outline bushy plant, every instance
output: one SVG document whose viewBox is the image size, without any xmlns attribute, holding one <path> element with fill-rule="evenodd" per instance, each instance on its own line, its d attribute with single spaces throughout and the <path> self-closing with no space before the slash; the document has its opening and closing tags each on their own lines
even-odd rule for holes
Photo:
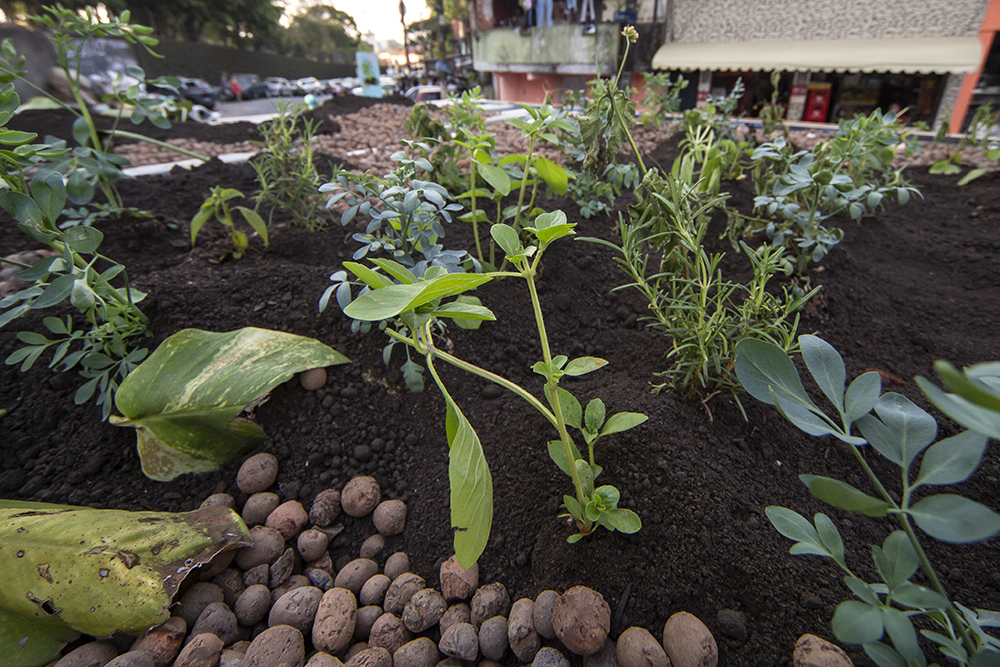
<svg viewBox="0 0 1000 667">
<path fill-rule="evenodd" d="M 206 222 L 213 218 L 228 229 L 234 250 L 230 254 L 235 259 L 241 259 L 245 254 L 249 246 L 249 240 L 246 234 L 236 229 L 233 213 L 239 213 L 264 242 L 265 248 L 269 243 L 267 225 L 255 210 L 242 206 L 231 207 L 229 203 L 231 200 L 244 197 L 243 193 L 235 189 L 215 186 L 211 189 L 210 193 L 190 223 L 190 236 L 192 245 L 194 245 L 198 234 Z"/>
<path fill-rule="evenodd" d="M 965 606 L 950 598 L 915 529 L 936 540 L 957 545 L 985 541 L 1000 532 L 1000 514 L 978 502 L 953 493 L 929 493 L 932 488 L 958 484 L 969 478 L 981 464 L 989 437 L 1000 437 L 1000 364 L 992 363 L 966 369 L 964 374 L 942 363 L 936 366 L 951 394 L 922 379 L 919 383 L 929 398 L 970 430 L 937 441 L 937 420 L 903 395 L 882 391 L 880 374 L 869 370 L 847 385 L 843 359 L 831 345 L 812 335 L 799 338 L 805 367 L 835 411 L 832 416 L 815 404 L 803 387 L 796 367 L 783 350 L 765 341 L 745 340 L 737 345 L 736 371 L 746 391 L 759 400 L 776 407 L 793 425 L 813 436 L 831 435 L 849 448 L 870 488 L 863 490 L 838 479 L 806 474 L 798 477 L 815 497 L 836 508 L 894 522 L 898 525 L 881 545 L 871 545 L 871 552 L 880 581 L 870 584 L 849 565 L 845 545 L 832 519 L 818 512 L 813 522 L 789 509 L 771 506 L 765 512 L 777 531 L 795 542 L 790 553 L 828 557 L 845 573 L 844 582 L 856 599 L 840 602 L 832 619 L 832 631 L 840 641 L 860 645 L 879 667 L 922 666 L 929 664 L 920 644 L 921 636 L 958 665 L 979 666 L 1000 664 L 1000 640 L 987 630 L 1000 627 L 1000 613 Z M 901 489 L 877 475 L 866 451 L 898 467 Z M 920 456 L 920 465 L 915 477 L 912 468 Z"/>
<path fill-rule="evenodd" d="M 647 93 L 642 105 L 647 109 L 641 120 L 645 124 L 660 126 L 669 115 L 679 111 L 681 102 L 681 92 L 688 87 L 690 81 L 679 75 L 676 80 L 672 80 L 668 72 L 643 72 L 644 84 Z"/>
</svg>

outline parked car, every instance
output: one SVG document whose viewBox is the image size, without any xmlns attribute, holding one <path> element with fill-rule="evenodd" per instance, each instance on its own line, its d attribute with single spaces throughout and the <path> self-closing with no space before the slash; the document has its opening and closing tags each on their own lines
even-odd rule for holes
<svg viewBox="0 0 1000 667">
<path fill-rule="evenodd" d="M 201 79 L 186 77 L 177 77 L 179 82 L 176 91 L 166 87 L 147 83 L 145 87 L 147 93 L 158 95 L 169 98 L 177 98 L 184 99 L 203 106 L 211 110 L 215 109 L 220 99 L 221 94 L 218 88 L 211 85 Z"/>
<path fill-rule="evenodd" d="M 404 94 L 405 97 L 409 98 L 415 102 L 424 102 L 443 99 L 447 97 L 448 91 L 437 85 L 422 85 L 409 88 Z"/>
<path fill-rule="evenodd" d="M 242 90 L 241 95 L 243 100 L 262 98 L 267 97 L 267 85 L 255 74 L 242 73 L 233 75 Z M 227 99 L 235 99 L 231 89 L 227 93 Z"/>
<path fill-rule="evenodd" d="M 267 97 L 291 96 L 296 94 L 296 88 L 289 80 L 283 77 L 268 77 L 264 79 L 267 90 Z"/>
<path fill-rule="evenodd" d="M 297 93 L 303 95 L 310 94 L 321 94 L 325 92 L 325 86 L 315 77 L 305 77 L 303 78 L 297 79 L 293 82 L 297 90 Z"/>
</svg>

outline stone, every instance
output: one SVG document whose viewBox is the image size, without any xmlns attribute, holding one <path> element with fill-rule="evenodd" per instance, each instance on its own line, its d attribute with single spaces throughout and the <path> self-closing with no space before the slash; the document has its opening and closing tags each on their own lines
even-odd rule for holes
<svg viewBox="0 0 1000 667">
<path fill-rule="evenodd" d="M 238 550 L 235 560 L 237 566 L 245 572 L 261 564 L 271 565 L 281 556 L 285 549 L 285 540 L 281 533 L 272 527 L 262 526 L 255 526 L 250 529 L 252 545 Z"/>
<path fill-rule="evenodd" d="M 230 649 L 224 649 L 220 655 L 219 662 L 219 667 L 243 667 L 243 661 L 245 656 L 244 652 L 235 651 Z"/>
<path fill-rule="evenodd" d="M 144 651 L 130 651 L 115 658 L 106 664 L 104 667 L 154 667 L 154 662 L 152 656 Z"/>
<path fill-rule="evenodd" d="M 510 598 L 503 584 L 498 582 L 479 587 L 474 594 L 470 603 L 471 615 L 471 623 L 478 629 L 482 622 L 494 616 L 507 616 L 511 605 Z"/>
<path fill-rule="evenodd" d="M 570 662 L 563 654 L 556 649 L 552 648 L 543 648 L 536 653 L 530 667 L 570 667 Z"/>
<path fill-rule="evenodd" d="M 698 618 L 687 612 L 677 612 L 666 621 L 663 632 L 662 644 L 669 659 L 672 667 L 716 667 L 718 660 L 718 649 L 714 638 L 706 626 Z"/>
<path fill-rule="evenodd" d="M 317 587 L 324 592 L 334 587 L 335 586 L 334 579 L 327 570 L 315 568 L 307 568 L 306 575 L 313 586 Z"/>
<path fill-rule="evenodd" d="M 817 636 L 810 634 L 804 634 L 798 640 L 793 651 L 793 667 L 853 667 L 853 662 L 841 648 Z"/>
<path fill-rule="evenodd" d="M 377 533 L 370 536 L 364 540 L 360 548 L 359 553 L 359 557 L 375 560 L 381 553 L 385 546 L 385 537 L 381 534 Z"/>
<path fill-rule="evenodd" d="M 637 627 L 630 627 L 620 635 L 616 646 L 618 663 L 623 667 L 672 667 L 663 648 L 657 640 L 645 628 Z"/>
<path fill-rule="evenodd" d="M 344 566 L 337 574 L 335 580 L 335 586 L 348 589 L 356 595 L 359 595 L 361 590 L 366 582 L 378 573 L 378 564 L 374 561 L 360 558 L 351 561 Z"/>
<path fill-rule="evenodd" d="M 249 587 L 255 585 L 262 585 L 267 586 L 269 582 L 269 565 L 265 562 L 246 571 L 243 578 L 244 586 Z"/>
<path fill-rule="evenodd" d="M 238 599 L 234 608 L 235 615 L 239 624 L 246 627 L 253 627 L 265 619 L 271 607 L 271 592 L 265 585 L 256 584 L 246 588 Z"/>
<path fill-rule="evenodd" d="M 352 592 L 343 588 L 334 588 L 324 593 L 317 610 L 312 630 L 312 643 L 317 650 L 324 651 L 335 655 L 347 648 L 354 634 L 357 614 L 357 600 Z"/>
<path fill-rule="evenodd" d="M 278 625 L 265 630 L 254 638 L 247 650 L 243 662 L 243 667 L 303 667 L 305 660 L 305 643 L 302 633 L 290 626 Z"/>
<path fill-rule="evenodd" d="M 381 606 L 371 605 L 362 607 L 358 609 L 355 629 L 355 638 L 361 641 L 367 642 L 370 636 L 371 630 L 376 620 L 384 614 Z"/>
<path fill-rule="evenodd" d="M 213 633 L 204 633 L 193 636 L 182 649 L 173 663 L 173 667 L 217 667 L 224 645 L 222 640 Z"/>
<path fill-rule="evenodd" d="M 502 616 L 495 616 L 488 619 L 481 624 L 478 631 L 480 651 L 483 657 L 489 660 L 498 661 L 502 660 L 509 647 L 508 632 L 508 620 Z"/>
<path fill-rule="evenodd" d="M 341 505 L 344 512 L 350 516 L 357 518 L 371 514 L 381 500 L 381 491 L 377 482 L 373 477 L 359 476 L 350 480 L 345 486 L 341 494 Z"/>
<path fill-rule="evenodd" d="M 199 581 L 209 581 L 213 579 L 228 568 L 229 568 L 235 558 L 236 552 L 236 547 L 232 547 L 224 550 L 218 553 L 206 564 L 198 568 Z"/>
<path fill-rule="evenodd" d="M 303 388 L 308 391 L 315 391 L 325 386 L 327 379 L 327 369 L 320 367 L 301 372 L 299 376 L 300 383 Z"/>
<path fill-rule="evenodd" d="M 399 552 L 389 555 L 382 572 L 392 580 L 404 573 L 409 571 L 409 557 L 403 552 Z"/>
<path fill-rule="evenodd" d="M 439 621 L 439 628 L 442 633 L 449 627 L 457 623 L 471 623 L 471 611 L 468 604 L 463 603 L 459 603 L 449 607 Z"/>
<path fill-rule="evenodd" d="M 278 495 L 270 492 L 258 492 L 250 496 L 244 505 L 242 513 L 242 517 L 247 526 L 263 525 L 268 517 L 280 504 L 280 500 Z"/>
<path fill-rule="evenodd" d="M 314 526 L 325 527 L 331 525 L 339 516 L 341 512 L 341 496 L 340 492 L 334 489 L 327 489 L 320 492 L 315 498 L 309 512 L 309 520 Z"/>
<path fill-rule="evenodd" d="M 534 602 L 528 598 L 523 598 L 513 603 L 508 620 L 508 641 L 514 655 L 523 663 L 531 662 L 541 646 L 541 638 L 533 626 Z"/>
<path fill-rule="evenodd" d="M 418 590 L 426 589 L 426 582 L 422 577 L 409 572 L 405 572 L 394 579 L 386 591 L 382 606 L 387 613 L 401 614 L 406 604 Z"/>
<path fill-rule="evenodd" d="M 119 655 L 112 642 L 94 641 L 82 645 L 64 656 L 54 663 L 53 667 L 102 667 Z"/>
<path fill-rule="evenodd" d="M 553 607 L 552 618 L 552 626 L 557 637 L 570 651 L 579 655 L 590 655 L 600 650 L 607 638 L 610 627 L 610 608 L 600 593 L 583 586 L 575 586 L 567 591 L 557 599 Z"/>
<path fill-rule="evenodd" d="M 325 554 L 327 554 L 327 548 L 329 541 L 329 537 L 321 531 L 314 529 L 308 529 L 299 534 L 296 544 L 299 553 L 304 561 L 309 562 L 317 561 Z"/>
<path fill-rule="evenodd" d="M 231 644 L 236 638 L 237 620 L 234 614 L 224 602 L 214 602 L 205 607 L 192 628 L 190 634 L 192 638 L 207 633 L 213 634 L 221 640 L 223 646 Z"/>
<path fill-rule="evenodd" d="M 211 579 L 211 583 L 215 584 L 221 588 L 223 592 L 223 602 L 232 609 L 235 603 L 246 587 L 243 579 L 243 575 L 238 569 L 232 568 L 227 568 Z"/>
<path fill-rule="evenodd" d="M 196 622 L 201 614 L 208 605 L 217 602 L 224 602 L 224 593 L 221 587 L 215 584 L 207 582 L 198 582 L 185 592 L 180 599 L 176 614 L 184 619 L 188 627 L 192 627 Z"/>
<path fill-rule="evenodd" d="M 392 581 L 383 574 L 376 574 L 368 579 L 363 585 L 359 594 L 359 603 L 364 606 L 373 605 L 381 605 L 387 590 Z"/>
<path fill-rule="evenodd" d="M 393 655 L 393 667 L 434 667 L 439 662 L 440 654 L 434 641 L 426 637 L 420 637 L 400 647 Z"/>
<path fill-rule="evenodd" d="M 600 650 L 593 654 L 583 657 L 583 667 L 621 667 L 618 660 L 616 643 L 609 638 L 605 643 Z"/>
<path fill-rule="evenodd" d="M 419 633 L 429 629 L 438 623 L 448 608 L 447 603 L 441 593 L 433 589 L 425 588 L 415 593 L 405 605 L 402 615 L 402 620 L 407 629 L 415 633 Z"/>
<path fill-rule="evenodd" d="M 343 667 L 343 663 L 336 657 L 326 653 L 318 652 L 312 655 L 304 667 Z"/>
<path fill-rule="evenodd" d="M 368 647 L 367 642 L 360 642 L 353 645 L 345 654 L 343 660 L 345 664 L 351 660 L 355 656 L 362 651 L 366 650 Z"/>
<path fill-rule="evenodd" d="M 448 602 L 467 600 L 475 592 L 479 582 L 479 569 L 477 563 L 467 570 L 459 564 L 456 556 L 452 555 L 449 559 L 443 562 L 439 571 L 439 577 L 442 594 Z"/>
<path fill-rule="evenodd" d="M 374 623 L 370 631 L 368 641 L 369 647 L 383 647 L 391 654 L 414 638 L 398 616 L 390 613 L 383 613 Z"/>
<path fill-rule="evenodd" d="M 237 486 L 243 493 L 252 494 L 264 491 L 274 484 L 278 471 L 278 462 L 276 457 L 269 453 L 260 453 L 248 458 L 241 466 L 237 474 Z"/>
<path fill-rule="evenodd" d="M 320 589 L 310 586 L 304 586 L 286 593 L 277 600 L 268 615 L 268 624 L 270 628 L 280 625 L 287 625 L 295 628 L 303 633 L 310 632 L 321 600 L 324 593 Z"/>
<path fill-rule="evenodd" d="M 464 661 L 477 660 L 479 649 L 479 638 L 475 627 L 467 623 L 459 623 L 450 627 L 442 633 L 438 646 L 440 652 L 446 656 Z"/>
<path fill-rule="evenodd" d="M 155 667 L 167 667 L 173 663 L 183 644 L 188 625 L 182 617 L 176 616 L 170 618 L 162 624 L 150 630 L 135 641 L 130 648 L 130 651 L 144 651 L 152 657 Z"/>
<path fill-rule="evenodd" d="M 268 585 L 272 590 L 278 588 L 288 580 L 292 573 L 295 562 L 295 557 L 293 549 L 289 547 L 282 554 L 269 568 L 268 577 Z"/>
<path fill-rule="evenodd" d="M 235 499 L 230 494 L 224 493 L 217 493 L 211 495 L 202 502 L 199 508 L 201 509 L 213 506 L 219 506 L 226 507 L 230 509 L 235 509 Z"/>
<path fill-rule="evenodd" d="M 302 575 L 291 575 L 286 581 L 276 588 L 271 589 L 271 597 L 272 605 L 283 596 L 288 593 L 299 588 L 305 587 L 309 587 L 311 584 L 309 579 Z"/>
<path fill-rule="evenodd" d="M 748 637 L 747 628 L 747 619 L 745 614 L 739 611 L 728 609 L 724 609 L 719 611 L 716 617 L 716 622 L 721 634 L 727 638 L 741 645 L 745 643 Z"/>
<path fill-rule="evenodd" d="M 546 639 L 554 639 L 556 635 L 552 625 L 552 611 L 555 603 L 559 596 L 558 592 L 551 590 L 547 590 L 540 593 L 535 600 L 533 614 L 533 626 L 540 636 Z"/>
<path fill-rule="evenodd" d="M 351 657 L 346 664 L 346 667 L 393 667 L 392 662 L 392 655 L 386 649 L 379 647 L 369 647 L 358 652 Z"/>
<path fill-rule="evenodd" d="M 405 527 L 407 512 L 407 505 L 401 500 L 392 499 L 383 501 L 376 506 L 373 512 L 373 521 L 378 533 L 384 536 L 393 536 L 402 533 Z"/>
<path fill-rule="evenodd" d="M 265 525 L 278 531 L 285 540 L 290 540 L 300 533 L 308 523 L 309 519 L 308 514 L 300 502 L 296 500 L 289 500 L 274 509 L 265 521 Z"/>
</svg>

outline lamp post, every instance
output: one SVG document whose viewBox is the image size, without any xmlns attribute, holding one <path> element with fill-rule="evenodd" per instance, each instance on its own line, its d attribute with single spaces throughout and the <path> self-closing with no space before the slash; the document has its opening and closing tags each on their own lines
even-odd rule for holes
<svg viewBox="0 0 1000 667">
<path fill-rule="evenodd" d="M 411 75 L 409 48 L 406 23 L 405 22 L 405 12 L 406 10 L 404 1 L 400 0 L 399 7 L 400 18 L 403 30 L 404 48 L 406 63 L 406 68 L 407 76 Z"/>
</svg>

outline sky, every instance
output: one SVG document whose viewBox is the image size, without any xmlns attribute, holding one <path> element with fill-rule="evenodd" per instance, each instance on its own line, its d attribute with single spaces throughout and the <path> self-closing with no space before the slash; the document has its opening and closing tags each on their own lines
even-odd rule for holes
<svg viewBox="0 0 1000 667">
<path fill-rule="evenodd" d="M 378 41 L 393 40 L 402 43 L 403 33 L 399 15 L 399 0 L 323 0 L 322 2 L 304 3 L 300 0 L 287 0 L 284 4 L 288 10 L 293 12 L 300 4 L 328 4 L 353 16 L 362 35 L 372 31 Z M 428 18 L 430 13 L 425 0 L 404 0 L 406 5 L 406 23 L 411 23 Z"/>
</svg>

